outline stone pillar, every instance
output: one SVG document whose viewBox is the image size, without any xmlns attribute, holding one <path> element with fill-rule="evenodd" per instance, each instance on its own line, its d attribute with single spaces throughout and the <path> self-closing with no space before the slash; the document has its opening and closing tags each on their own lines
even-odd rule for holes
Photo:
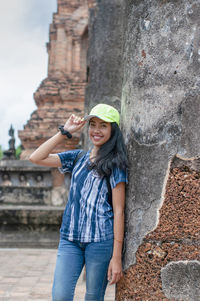
<svg viewBox="0 0 200 301">
<path fill-rule="evenodd" d="M 127 188 L 125 237 L 123 263 L 125 273 L 123 278 L 117 286 L 116 300 L 123 301 L 136 300 L 140 301 L 183 300 L 198 300 L 200 278 L 199 273 L 200 262 L 199 232 L 200 227 L 199 212 L 200 208 L 199 185 L 199 166 L 200 144 L 199 140 L 200 132 L 200 112 L 199 51 L 200 6 L 199 1 L 97 1 L 97 5 L 91 9 L 89 25 L 89 57 L 90 79 L 86 92 L 86 111 L 99 102 L 105 102 L 121 108 L 122 119 L 121 123 L 128 149 L 129 157 L 129 184 Z"/>
<path fill-rule="evenodd" d="M 117 286 L 117 300 L 150 300 L 154 301 L 167 300 L 198 300 L 200 293 L 200 249 L 199 244 L 200 222 L 199 167 L 194 168 L 189 162 L 193 162 L 200 156 L 200 144 L 199 140 L 200 132 L 200 85 L 199 76 L 200 58 L 199 53 L 200 29 L 200 1 L 128 1 L 126 9 L 126 27 L 124 49 L 124 74 L 121 103 L 122 107 L 123 125 L 130 158 L 129 185 L 127 191 L 126 216 L 126 229 L 124 250 L 124 260 L 125 276 Z M 177 156 L 181 162 L 180 166 L 176 166 Z"/>
<path fill-rule="evenodd" d="M 88 74 L 89 78 L 87 88 L 86 86 L 85 105 L 85 112 L 88 114 L 92 107 L 99 103 L 107 103 L 116 107 L 120 112 L 121 108 L 121 94 L 123 74 L 122 69 L 123 30 L 123 25 L 124 5 L 123 1 L 119 0 L 105 1 L 107 0 L 99 1 L 89 0 L 90 11 L 88 29 L 89 33 L 88 50 Z M 85 128 L 84 145 L 87 149 L 89 145 L 91 145 Z"/>
<path fill-rule="evenodd" d="M 92 107 L 98 103 L 108 103 L 115 106 L 120 110 L 120 103 L 122 83 L 122 62 L 123 32 L 123 19 L 124 3 L 120 0 L 104 1 L 96 1 L 90 10 L 89 35 L 88 63 L 89 71 L 89 82 L 86 88 L 85 111 L 89 112 Z"/>
</svg>

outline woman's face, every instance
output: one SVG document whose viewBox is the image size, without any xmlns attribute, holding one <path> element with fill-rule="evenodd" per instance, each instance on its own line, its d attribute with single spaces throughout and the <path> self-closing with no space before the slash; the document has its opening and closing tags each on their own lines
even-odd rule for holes
<svg viewBox="0 0 200 301">
<path fill-rule="evenodd" d="M 89 136 L 94 146 L 99 147 L 101 146 L 109 140 L 111 136 L 111 123 L 103 121 L 103 120 L 96 117 L 94 117 L 90 120 L 89 127 Z"/>
</svg>

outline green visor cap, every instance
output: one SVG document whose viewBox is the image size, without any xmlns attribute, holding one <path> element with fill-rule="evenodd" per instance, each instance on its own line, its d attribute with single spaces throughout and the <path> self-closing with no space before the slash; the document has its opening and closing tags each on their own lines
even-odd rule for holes
<svg viewBox="0 0 200 301">
<path fill-rule="evenodd" d="M 109 105 L 105 104 L 99 104 L 92 108 L 92 109 L 90 112 L 90 114 L 84 117 L 86 118 L 83 119 L 87 120 L 91 119 L 93 117 L 97 117 L 103 120 L 103 121 L 110 122 L 116 122 L 118 125 L 119 127 L 120 120 L 120 116 L 118 111 L 113 107 Z"/>
</svg>

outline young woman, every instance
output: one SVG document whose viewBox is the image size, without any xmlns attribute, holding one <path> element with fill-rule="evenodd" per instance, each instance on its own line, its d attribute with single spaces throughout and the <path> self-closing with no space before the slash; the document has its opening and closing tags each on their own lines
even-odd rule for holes
<svg viewBox="0 0 200 301">
<path fill-rule="evenodd" d="M 108 281 L 112 284 L 117 283 L 122 276 L 122 263 L 121 261 L 124 230 L 124 218 L 125 184 L 127 181 L 126 169 L 128 164 L 127 161 L 126 150 L 121 132 L 119 128 L 119 113 L 114 107 L 104 104 L 100 104 L 95 106 L 87 117 L 82 119 L 72 114 L 63 127 L 59 127 L 60 131 L 42 145 L 30 156 L 30 160 L 34 163 L 41 165 L 52 167 L 58 167 L 62 173 L 67 172 L 72 172 L 71 184 L 66 207 L 63 215 L 63 219 L 60 231 L 60 241 L 58 249 L 57 260 L 52 293 L 53 301 L 72 301 L 76 284 L 84 265 L 86 266 L 86 290 L 85 301 L 103 301 L 106 288 Z M 93 145 L 92 149 L 84 153 L 80 150 L 73 150 L 51 155 L 52 150 L 64 139 L 70 139 L 71 135 L 82 128 L 88 120 L 89 122 L 89 137 Z"/>
</svg>

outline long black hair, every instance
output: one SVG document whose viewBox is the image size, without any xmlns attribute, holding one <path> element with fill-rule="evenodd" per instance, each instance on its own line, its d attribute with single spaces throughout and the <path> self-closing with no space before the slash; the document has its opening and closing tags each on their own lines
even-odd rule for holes
<svg viewBox="0 0 200 301">
<path fill-rule="evenodd" d="M 104 144 L 100 147 L 95 158 L 94 162 L 90 162 L 89 169 L 93 169 L 97 171 L 100 176 L 108 176 L 111 174 L 113 167 L 117 167 L 124 170 L 128 168 L 128 163 L 127 152 L 122 133 L 119 127 L 116 122 L 112 122 L 114 123 L 111 123 L 111 136 L 109 140 Z"/>
</svg>

